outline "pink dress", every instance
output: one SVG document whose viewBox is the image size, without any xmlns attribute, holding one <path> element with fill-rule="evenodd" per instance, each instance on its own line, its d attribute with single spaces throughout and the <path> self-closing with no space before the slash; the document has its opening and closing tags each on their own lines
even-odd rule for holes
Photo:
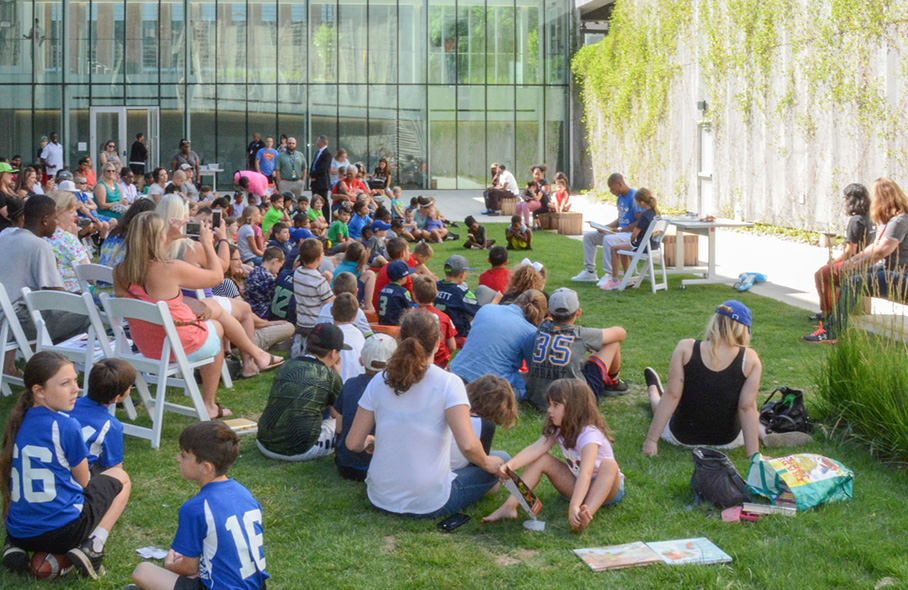
<svg viewBox="0 0 908 590">
<path fill-rule="evenodd" d="M 205 322 L 196 322 L 196 314 L 184 303 L 182 291 L 174 299 L 165 300 L 174 322 L 178 324 L 176 329 L 184 351 L 188 355 L 202 347 L 208 338 L 208 330 Z M 148 358 L 160 359 L 165 337 L 164 327 L 135 319 L 129 321 L 131 337 L 142 354 Z M 158 302 L 149 296 L 143 287 L 139 285 L 129 285 L 128 290 L 133 297 L 142 301 L 153 303 Z M 194 322 L 190 324 L 178 325 L 185 322 Z M 173 353 L 169 361 L 174 361 Z"/>
</svg>

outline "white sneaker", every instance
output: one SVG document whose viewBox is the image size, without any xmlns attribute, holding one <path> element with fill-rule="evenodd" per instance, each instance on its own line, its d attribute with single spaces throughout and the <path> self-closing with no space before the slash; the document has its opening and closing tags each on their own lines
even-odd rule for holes
<svg viewBox="0 0 908 590">
<path fill-rule="evenodd" d="M 589 271 L 585 269 L 575 276 L 570 280 L 577 282 L 597 282 L 599 279 L 597 274 L 593 271 Z"/>
<path fill-rule="evenodd" d="M 604 288 L 611 280 L 611 275 L 607 273 L 605 274 L 604 274 L 602 278 L 598 280 L 597 285 L 597 287 L 602 288 Z"/>
</svg>

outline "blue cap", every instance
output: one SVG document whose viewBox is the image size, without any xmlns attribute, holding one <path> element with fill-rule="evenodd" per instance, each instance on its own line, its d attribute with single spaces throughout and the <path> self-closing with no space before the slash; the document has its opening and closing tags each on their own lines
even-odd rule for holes
<svg viewBox="0 0 908 590">
<path fill-rule="evenodd" d="M 385 231 L 391 228 L 391 225 L 380 220 L 375 220 L 371 225 L 371 229 L 373 233 L 379 231 Z"/>
<path fill-rule="evenodd" d="M 415 272 L 415 269 L 411 269 L 407 264 L 407 263 L 401 260 L 397 260 L 388 264 L 387 271 L 388 278 L 392 281 L 397 281 Z"/>
<path fill-rule="evenodd" d="M 728 317 L 749 328 L 752 326 L 752 316 L 751 312 L 747 306 L 740 302 L 735 300 L 729 300 L 718 306 L 715 313 Z"/>
</svg>

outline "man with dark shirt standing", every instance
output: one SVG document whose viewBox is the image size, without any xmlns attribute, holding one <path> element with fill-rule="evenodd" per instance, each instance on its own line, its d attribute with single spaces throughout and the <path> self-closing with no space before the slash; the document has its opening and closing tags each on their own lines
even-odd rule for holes
<svg viewBox="0 0 908 590">
<path fill-rule="evenodd" d="M 252 142 L 248 146 L 246 151 L 247 161 L 247 170 L 256 170 L 256 157 L 259 150 L 265 147 L 265 144 L 262 140 L 260 133 L 254 133 Z"/>
<path fill-rule="evenodd" d="M 132 144 L 129 159 L 129 167 L 139 182 L 143 182 L 145 173 L 148 151 L 145 142 L 145 138 L 143 133 L 136 134 L 136 141 Z"/>
</svg>

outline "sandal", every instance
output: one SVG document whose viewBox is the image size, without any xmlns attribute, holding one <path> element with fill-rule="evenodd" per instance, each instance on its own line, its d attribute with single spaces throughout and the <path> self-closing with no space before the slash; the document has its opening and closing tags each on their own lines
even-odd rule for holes
<svg viewBox="0 0 908 590">
<path fill-rule="evenodd" d="M 233 415 L 231 410 L 223 408 L 220 403 L 214 402 L 218 410 L 216 416 L 209 418 L 214 420 L 232 416 Z"/>
<path fill-rule="evenodd" d="M 279 367 L 284 364 L 285 360 L 284 358 L 271 354 L 273 355 L 270 355 L 271 359 L 271 364 L 261 369 L 259 374 L 273 370 Z"/>
</svg>

